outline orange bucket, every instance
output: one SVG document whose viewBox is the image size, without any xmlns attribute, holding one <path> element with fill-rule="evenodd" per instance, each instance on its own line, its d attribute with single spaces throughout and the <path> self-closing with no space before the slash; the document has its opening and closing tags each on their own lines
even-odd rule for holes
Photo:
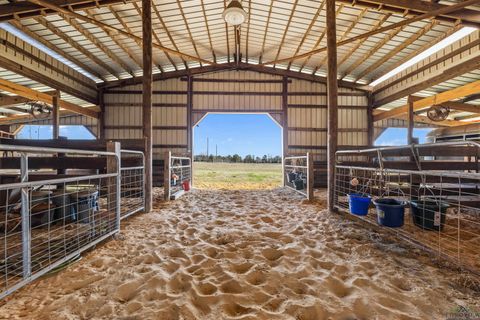
<svg viewBox="0 0 480 320">
<path fill-rule="evenodd" d="M 183 190 L 188 191 L 190 191 L 190 184 L 189 180 L 185 180 L 184 182 L 183 180 L 182 186 Z"/>
</svg>

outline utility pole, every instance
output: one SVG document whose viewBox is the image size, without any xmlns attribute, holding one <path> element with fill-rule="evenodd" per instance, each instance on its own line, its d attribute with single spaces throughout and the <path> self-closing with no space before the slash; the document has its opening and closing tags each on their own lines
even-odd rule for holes
<svg viewBox="0 0 480 320">
<path fill-rule="evenodd" d="M 218 157 L 218 145 L 216 144 L 215 161 Z"/>
</svg>

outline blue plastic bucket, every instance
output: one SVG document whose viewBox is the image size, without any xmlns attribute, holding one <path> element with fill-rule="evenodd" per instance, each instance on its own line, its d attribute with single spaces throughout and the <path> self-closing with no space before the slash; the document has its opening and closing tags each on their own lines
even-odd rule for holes
<svg viewBox="0 0 480 320">
<path fill-rule="evenodd" d="M 348 194 L 349 206 L 350 213 L 356 215 L 360 216 L 364 216 L 368 214 L 368 209 L 371 202 L 371 198 L 372 197 L 363 195 L 355 194 L 351 193 L 353 194 Z"/>
<path fill-rule="evenodd" d="M 373 202 L 376 207 L 377 215 L 377 221 L 379 225 L 395 228 L 402 227 L 404 223 L 405 204 L 406 203 L 395 199 L 387 198 L 375 200 Z"/>
</svg>

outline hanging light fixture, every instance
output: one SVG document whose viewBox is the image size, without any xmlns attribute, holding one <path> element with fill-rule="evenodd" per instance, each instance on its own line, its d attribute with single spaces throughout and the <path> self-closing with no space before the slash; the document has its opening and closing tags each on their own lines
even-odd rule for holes
<svg viewBox="0 0 480 320">
<path fill-rule="evenodd" d="M 236 26 L 240 25 L 245 22 L 247 18 L 247 14 L 243 8 L 239 0 L 232 0 L 224 11 L 222 15 L 223 18 L 227 24 L 231 25 Z"/>
</svg>

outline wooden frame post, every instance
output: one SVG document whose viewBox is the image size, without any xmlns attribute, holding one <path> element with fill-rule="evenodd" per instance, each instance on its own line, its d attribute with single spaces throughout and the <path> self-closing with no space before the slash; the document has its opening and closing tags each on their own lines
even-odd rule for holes
<svg viewBox="0 0 480 320">
<path fill-rule="evenodd" d="M 283 149 L 283 157 L 287 156 L 288 154 L 288 81 L 288 77 L 284 76 L 282 80 L 282 104 L 283 122 L 282 120 L 283 126 L 283 132 L 282 130 L 283 136 L 283 145 L 282 143 Z"/>
<path fill-rule="evenodd" d="M 330 211 L 334 211 L 335 171 L 335 155 L 337 148 L 338 104 L 337 55 L 336 22 L 336 13 L 335 0 L 326 0 L 327 56 L 327 82 L 328 112 L 327 154 L 328 184 L 328 208 Z"/>
<path fill-rule="evenodd" d="M 367 98 L 368 102 L 367 111 L 367 143 L 369 147 L 373 147 L 375 141 L 374 137 L 375 131 L 374 125 L 373 114 L 374 99 L 372 94 L 368 92 Z"/>
<path fill-rule="evenodd" d="M 61 95 L 60 91 L 56 90 L 52 97 L 52 139 L 59 139 L 60 133 L 59 135 L 60 117 L 59 103 L 61 96 L 59 95 Z"/>
<path fill-rule="evenodd" d="M 314 165 L 313 156 L 311 153 L 307 153 L 307 168 L 308 172 L 307 174 L 308 178 L 307 185 L 307 199 L 309 200 L 313 200 L 314 196 Z"/>
<path fill-rule="evenodd" d="M 143 120 L 143 136 L 145 143 L 145 212 L 150 212 L 152 208 L 152 204 L 153 200 L 152 196 L 153 164 L 152 166 L 153 156 L 153 145 L 152 138 L 153 134 L 152 119 L 152 84 L 153 80 L 152 75 L 152 19 L 151 15 L 152 0 L 142 0 L 142 21 L 143 61 L 143 106 L 142 110 Z"/>
<path fill-rule="evenodd" d="M 105 141 L 105 108 L 104 93 L 104 89 L 100 89 L 98 93 L 99 99 L 99 104 L 100 112 L 98 122 L 98 134 L 100 139 L 104 139 Z"/>
<path fill-rule="evenodd" d="M 187 151 L 193 159 L 193 126 L 192 128 L 193 123 L 192 119 L 193 101 L 193 78 L 192 76 L 188 76 L 187 81 L 187 146 L 188 150 Z"/>
<path fill-rule="evenodd" d="M 414 101 L 415 101 L 414 97 L 410 95 L 407 100 L 408 104 L 408 117 L 407 124 L 408 122 L 407 139 L 407 144 L 411 145 L 413 142 L 414 119 Z"/>
<path fill-rule="evenodd" d="M 171 163 L 171 151 L 166 151 L 164 157 L 164 200 L 169 202 L 170 198 L 170 191 L 171 171 L 170 165 Z"/>
</svg>

